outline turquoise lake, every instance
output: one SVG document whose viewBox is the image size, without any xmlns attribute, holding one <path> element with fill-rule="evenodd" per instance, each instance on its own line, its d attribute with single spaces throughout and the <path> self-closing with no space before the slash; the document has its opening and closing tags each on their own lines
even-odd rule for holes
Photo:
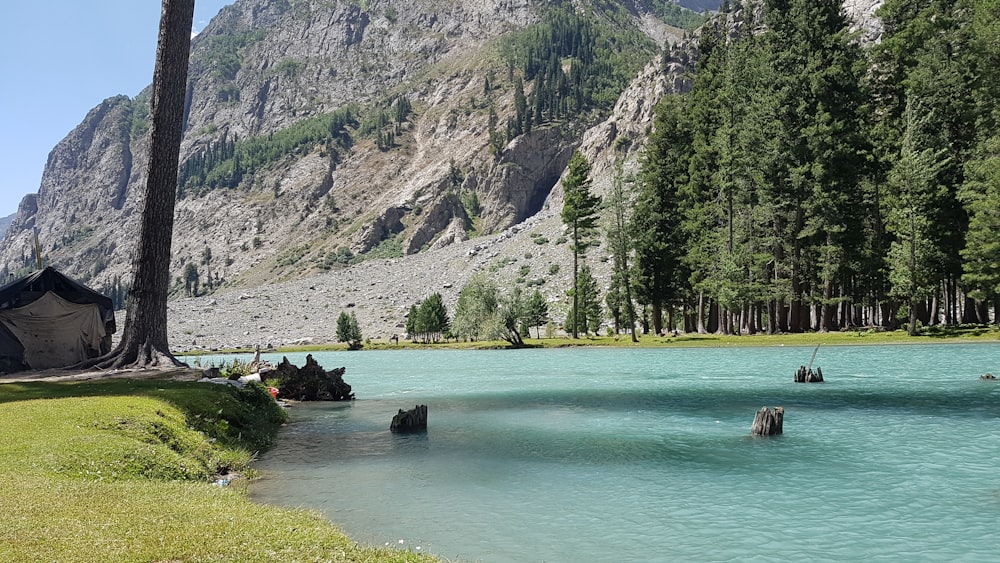
<svg viewBox="0 0 1000 563">
<path fill-rule="evenodd" d="M 451 560 L 495 562 L 830 560 L 941 561 L 999 561 L 1000 553 L 1000 384 L 977 380 L 984 372 L 1000 373 L 1000 345 L 994 344 L 820 347 L 816 360 L 827 380 L 824 384 L 794 384 L 793 370 L 809 361 L 813 348 L 569 349 L 502 351 L 407 351 L 314 353 L 326 369 L 343 366 L 358 399 L 352 403 L 296 404 L 275 448 L 263 454 L 256 465 L 265 475 L 250 488 L 253 498 L 262 502 L 317 509 L 359 542 L 429 552 Z M 429 431 L 419 435 L 394 435 L 387 430 L 394 413 L 418 404 L 429 405 Z M 755 411 L 764 405 L 785 407 L 784 436 L 764 438 L 748 436 Z M 303 365 L 304 355 L 288 354 L 292 363 Z"/>
</svg>

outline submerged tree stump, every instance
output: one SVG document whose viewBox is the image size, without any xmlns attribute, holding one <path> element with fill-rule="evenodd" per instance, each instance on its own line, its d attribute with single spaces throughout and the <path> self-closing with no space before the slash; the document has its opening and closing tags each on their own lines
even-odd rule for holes
<svg viewBox="0 0 1000 563">
<path fill-rule="evenodd" d="M 812 369 L 805 366 L 800 366 L 800 368 L 796 371 L 794 379 L 796 383 L 805 383 L 822 382 L 824 381 L 822 371 L 818 366 L 815 372 Z"/>
<path fill-rule="evenodd" d="M 397 415 L 393 417 L 390 427 L 390 430 L 395 433 L 402 433 L 426 431 L 427 427 L 427 405 L 418 405 L 413 409 L 406 411 L 400 409 Z"/>
<path fill-rule="evenodd" d="M 772 412 L 767 406 L 763 406 L 756 414 L 751 430 L 751 435 L 765 436 L 766 435 L 779 435 L 783 433 L 783 407 L 775 407 Z"/>
</svg>

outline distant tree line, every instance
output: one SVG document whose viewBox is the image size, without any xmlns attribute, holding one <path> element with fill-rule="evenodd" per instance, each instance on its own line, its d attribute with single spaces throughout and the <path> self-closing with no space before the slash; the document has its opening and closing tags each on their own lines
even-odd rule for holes
<svg viewBox="0 0 1000 563">
<path fill-rule="evenodd" d="M 878 13 L 884 24 L 883 40 L 866 52 L 851 33 L 839 0 L 765 0 L 762 22 L 752 9 L 723 15 L 706 26 L 700 38 L 694 88 L 688 95 L 670 95 L 658 105 L 654 127 L 636 184 L 633 230 L 636 298 L 650 313 L 654 330 L 661 331 L 663 318 L 685 330 L 736 333 L 832 330 L 869 325 L 894 328 L 904 322 L 913 334 L 921 324 L 988 323 L 990 305 L 1000 309 L 1000 103 L 1000 0 L 886 1 Z"/>
<path fill-rule="evenodd" d="M 515 347 L 525 346 L 524 338 L 530 337 L 530 328 L 536 328 L 536 339 L 539 335 L 537 328 L 549 321 L 548 303 L 538 290 L 527 296 L 517 286 L 508 292 L 502 291 L 494 280 L 482 272 L 474 275 L 462 289 L 452 319 L 440 293 L 435 293 L 411 306 L 406 319 L 406 330 L 411 340 L 429 343 L 452 338 L 468 341 L 482 341 L 503 340 Z"/>
</svg>

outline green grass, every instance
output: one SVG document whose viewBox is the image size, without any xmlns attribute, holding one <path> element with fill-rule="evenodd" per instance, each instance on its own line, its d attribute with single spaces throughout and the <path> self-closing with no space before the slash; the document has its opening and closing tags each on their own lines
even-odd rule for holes
<svg viewBox="0 0 1000 563">
<path fill-rule="evenodd" d="M 600 346 L 657 348 L 662 347 L 758 347 L 781 346 L 849 345 L 910 344 L 957 342 L 991 342 L 1000 341 L 1000 329 L 995 327 L 936 327 L 923 330 L 919 336 L 909 337 L 905 331 L 858 330 L 821 333 L 811 332 L 806 333 L 738 335 L 702 334 L 684 334 L 660 337 L 640 334 L 639 343 L 632 343 L 628 335 L 594 337 L 539 339 L 526 339 L 526 343 L 543 347 Z"/>
<path fill-rule="evenodd" d="M 551 338 L 524 338 L 527 347 L 544 348 L 589 347 L 657 348 L 662 347 L 749 347 L 839 345 L 918 344 L 965 342 L 1000 342 L 1000 327 L 969 326 L 924 328 L 918 336 L 911 337 L 904 331 L 860 330 L 822 333 L 810 332 L 804 333 L 740 335 L 696 334 L 683 334 L 661 337 L 640 334 L 638 343 L 632 343 L 628 335 L 571 338 L 563 336 Z M 509 348 L 509 343 L 501 341 L 456 342 L 452 341 L 427 344 L 402 340 L 397 344 L 383 340 L 373 340 L 365 344 L 363 350 L 440 349 L 463 349 L 468 350 Z M 280 353 L 303 353 L 347 350 L 346 344 L 327 343 L 314 345 L 282 348 L 266 351 Z M 217 351 L 211 354 L 253 353 L 249 348 Z M 184 354 L 188 356 L 203 356 L 206 352 L 191 351 Z M 530 334 L 536 334 L 533 327 Z"/>
<path fill-rule="evenodd" d="M 213 476 L 232 471 L 246 475 L 256 452 L 270 444 L 286 416 L 261 387 L 240 391 L 224 386 L 169 381 L 116 379 L 74 383 L 12 383 L 0 385 L 0 479 L 5 483 L 0 494 L 0 561 L 430 561 L 429 557 L 404 551 L 360 547 L 317 513 L 255 504 L 248 499 L 245 479 L 238 479 L 226 488 L 212 485 Z"/>
</svg>

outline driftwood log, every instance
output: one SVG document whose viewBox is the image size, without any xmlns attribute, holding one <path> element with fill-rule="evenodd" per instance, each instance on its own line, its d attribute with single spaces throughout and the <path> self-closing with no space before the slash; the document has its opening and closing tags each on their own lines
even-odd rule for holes
<svg viewBox="0 0 1000 563">
<path fill-rule="evenodd" d="M 805 383 L 822 382 L 824 381 L 822 371 L 818 366 L 815 372 L 812 369 L 805 366 L 800 366 L 800 368 L 796 371 L 794 379 L 796 383 Z"/>
<path fill-rule="evenodd" d="M 280 398 L 304 401 L 347 401 L 356 399 L 350 385 L 343 381 L 344 367 L 326 371 L 313 359 L 312 355 L 307 355 L 305 364 L 301 369 L 288 361 L 287 357 L 283 357 L 282 361 L 269 376 L 281 380 L 280 389 Z"/>
<path fill-rule="evenodd" d="M 406 411 L 400 409 L 398 413 L 393 418 L 390 426 L 390 430 L 395 433 L 402 433 L 426 431 L 427 427 L 427 405 L 418 405 L 413 409 Z"/>
<path fill-rule="evenodd" d="M 772 410 L 765 406 L 756 412 L 753 424 L 751 428 L 751 435 L 763 436 L 772 435 L 779 435 L 783 433 L 783 407 L 776 407 Z"/>
</svg>

